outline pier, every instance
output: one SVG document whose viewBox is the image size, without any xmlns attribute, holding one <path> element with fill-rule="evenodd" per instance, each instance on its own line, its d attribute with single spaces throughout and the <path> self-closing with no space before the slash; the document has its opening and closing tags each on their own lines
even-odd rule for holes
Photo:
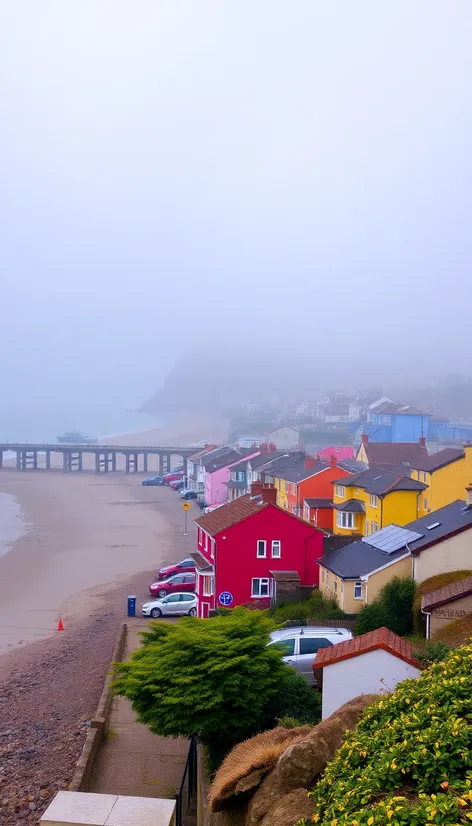
<svg viewBox="0 0 472 826">
<path fill-rule="evenodd" d="M 124 458 L 124 473 L 148 472 L 149 457 L 154 456 L 158 457 L 158 473 L 162 475 L 171 470 L 171 457 L 176 456 L 182 460 L 184 474 L 187 474 L 187 458 L 199 449 L 195 447 L 126 446 L 106 445 L 31 444 L 27 443 L 0 443 L 0 469 L 5 468 L 4 457 L 5 453 L 16 453 L 16 469 L 20 471 L 57 470 L 58 463 L 51 464 L 51 455 L 58 455 L 60 460 L 59 464 L 64 472 L 79 472 L 86 469 L 94 469 L 97 474 L 101 473 L 116 472 L 118 468 L 118 458 Z M 92 467 L 85 468 L 84 458 L 91 457 Z"/>
</svg>

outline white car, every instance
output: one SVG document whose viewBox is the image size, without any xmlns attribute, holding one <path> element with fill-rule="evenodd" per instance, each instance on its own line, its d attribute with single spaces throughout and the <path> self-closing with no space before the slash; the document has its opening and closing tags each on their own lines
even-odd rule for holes
<svg viewBox="0 0 472 826">
<path fill-rule="evenodd" d="M 142 608 L 142 616 L 156 619 L 165 616 L 181 616 L 183 615 L 196 616 L 197 612 L 197 598 L 195 594 L 189 593 L 173 593 L 161 599 L 157 599 L 143 603 Z"/>
<path fill-rule="evenodd" d="M 270 633 L 271 640 L 268 644 L 284 651 L 283 660 L 289 665 L 296 669 L 310 684 L 315 685 L 315 679 L 313 669 L 313 664 L 318 650 L 353 638 L 352 632 L 345 628 L 307 626 L 301 627 L 286 628 Z"/>
</svg>

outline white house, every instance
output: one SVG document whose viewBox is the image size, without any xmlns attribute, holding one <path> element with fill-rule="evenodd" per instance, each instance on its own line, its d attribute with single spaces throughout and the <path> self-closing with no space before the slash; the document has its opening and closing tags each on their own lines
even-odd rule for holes
<svg viewBox="0 0 472 826">
<path fill-rule="evenodd" d="M 289 426 L 282 426 L 267 434 L 266 439 L 267 442 L 274 445 L 277 450 L 300 450 L 302 445 L 299 430 Z"/>
<path fill-rule="evenodd" d="M 313 666 L 316 679 L 322 690 L 322 719 L 326 719 L 345 703 L 362 694 L 386 694 L 395 690 L 396 685 L 406 679 L 419 677 L 422 666 L 414 659 L 412 644 L 385 628 L 381 628 L 350 640 L 318 650 Z"/>
</svg>

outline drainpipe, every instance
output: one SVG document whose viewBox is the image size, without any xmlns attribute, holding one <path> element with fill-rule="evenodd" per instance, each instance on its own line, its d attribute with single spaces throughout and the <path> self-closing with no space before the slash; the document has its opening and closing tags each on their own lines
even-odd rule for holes
<svg viewBox="0 0 472 826">
<path fill-rule="evenodd" d="M 431 613 L 426 611 L 421 610 L 421 612 L 426 618 L 426 639 L 430 641 L 430 621 Z"/>
<path fill-rule="evenodd" d="M 384 528 L 383 527 L 383 504 L 384 500 L 383 497 L 380 497 L 381 504 L 380 515 L 381 513 L 380 520 L 380 529 Z"/>
</svg>

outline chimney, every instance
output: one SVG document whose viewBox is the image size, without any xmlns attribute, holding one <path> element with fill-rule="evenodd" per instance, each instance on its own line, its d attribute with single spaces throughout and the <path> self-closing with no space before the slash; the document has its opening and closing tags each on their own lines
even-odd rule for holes
<svg viewBox="0 0 472 826">
<path fill-rule="evenodd" d="M 472 483 L 466 487 L 467 495 L 467 505 L 468 507 L 472 507 Z"/>
<path fill-rule="evenodd" d="M 272 504 L 277 505 L 277 491 L 274 485 L 270 484 L 264 484 L 262 487 L 262 499 L 265 504 Z"/>
<path fill-rule="evenodd" d="M 337 466 L 337 459 L 335 455 L 333 453 L 330 457 L 329 461 L 329 465 L 332 469 L 333 468 Z"/>
<path fill-rule="evenodd" d="M 253 497 L 258 496 L 262 494 L 263 486 L 264 486 L 262 481 L 256 481 L 251 483 L 251 496 Z"/>
<path fill-rule="evenodd" d="M 424 436 L 420 436 L 418 441 L 421 448 L 426 448 L 426 440 Z"/>
<path fill-rule="evenodd" d="M 362 442 L 364 446 L 368 445 L 368 443 L 369 439 L 368 434 L 362 434 Z"/>
<path fill-rule="evenodd" d="M 307 456 L 305 460 L 305 469 L 308 469 L 313 467 L 317 465 L 318 462 L 317 457 L 311 456 Z"/>
</svg>

